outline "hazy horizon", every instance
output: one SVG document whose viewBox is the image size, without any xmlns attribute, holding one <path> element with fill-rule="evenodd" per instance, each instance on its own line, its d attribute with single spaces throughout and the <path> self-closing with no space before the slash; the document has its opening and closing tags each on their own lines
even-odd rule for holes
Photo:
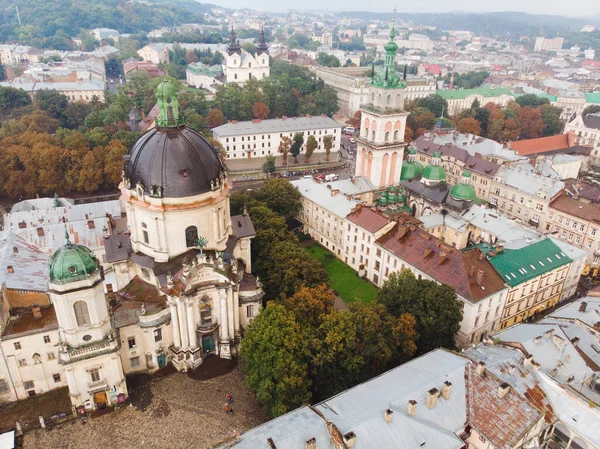
<svg viewBox="0 0 600 449">
<path fill-rule="evenodd" d="M 600 20 L 600 0 L 577 0 L 573 2 L 565 2 L 561 0 L 505 0 L 502 4 L 502 10 L 497 9 L 498 3 L 487 0 L 463 0 L 458 3 L 451 3 L 445 0 L 431 0 L 427 3 L 411 0 L 407 2 L 399 2 L 395 0 L 381 0 L 367 6 L 363 1 L 353 0 L 331 0 L 326 3 L 326 8 L 322 1 L 316 0 L 305 0 L 300 4 L 287 0 L 281 0 L 274 4 L 269 0 L 223 0 L 219 2 L 219 6 L 234 8 L 247 8 L 262 11 L 281 11 L 292 9 L 301 11 L 308 10 L 322 10 L 334 12 L 347 11 L 392 12 L 395 5 L 400 13 L 432 13 L 455 12 L 473 13 L 494 12 L 521 12 L 533 14 L 543 14 L 582 18 L 589 17 L 591 21 Z"/>
</svg>

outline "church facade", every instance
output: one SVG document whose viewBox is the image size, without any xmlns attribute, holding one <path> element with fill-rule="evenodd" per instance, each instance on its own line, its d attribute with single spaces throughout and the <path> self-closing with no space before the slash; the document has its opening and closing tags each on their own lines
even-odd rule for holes
<svg viewBox="0 0 600 449">
<path fill-rule="evenodd" d="M 21 241 L 14 244 L 11 269 L 31 273 L 33 259 L 36 269 L 45 264 L 47 284 L 40 283 L 35 294 L 28 294 L 29 303 L 19 296 L 3 294 L 2 314 L 3 330 L 2 349 L 10 354 L 0 362 L 0 402 L 24 398 L 66 385 L 74 408 L 97 409 L 123 402 L 127 396 L 126 374 L 160 369 L 170 363 L 179 371 L 195 369 L 208 357 L 232 358 L 237 355 L 243 330 L 260 311 L 263 294 L 259 279 L 252 275 L 250 252 L 254 229 L 248 213 L 231 217 L 229 206 L 230 183 L 224 166 L 210 143 L 199 134 L 184 125 L 179 115 L 176 89 L 167 81 L 157 87 L 157 98 L 160 112 L 155 128 L 143 135 L 126 156 L 120 198 L 125 205 L 126 230 L 107 229 L 104 238 L 106 261 L 101 263 L 88 248 L 72 243 L 67 234 L 67 244 L 56 251 L 49 260 Z M 105 294 L 104 270 L 113 272 L 110 290 Z"/>
<path fill-rule="evenodd" d="M 223 72 L 227 83 L 232 83 L 243 84 L 252 79 L 260 80 L 269 76 L 270 72 L 270 67 L 268 47 L 265 41 L 264 29 L 261 30 L 259 43 L 256 47 L 256 53 L 253 55 L 242 48 L 235 32 L 232 27 L 230 34 L 230 41 L 227 47 L 227 54 L 223 66 Z"/>
</svg>

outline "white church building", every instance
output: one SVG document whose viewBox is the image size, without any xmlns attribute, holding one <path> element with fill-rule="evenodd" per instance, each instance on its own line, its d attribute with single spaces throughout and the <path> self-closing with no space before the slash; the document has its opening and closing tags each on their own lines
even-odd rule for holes
<svg viewBox="0 0 600 449">
<path fill-rule="evenodd" d="M 260 310 L 263 294 L 260 282 L 251 272 L 250 245 L 255 232 L 248 214 L 230 216 L 229 197 L 231 186 L 224 167 L 210 143 L 202 136 L 184 125 L 179 116 L 176 90 L 169 82 L 162 82 L 156 90 L 160 113 L 154 128 L 142 136 L 127 155 L 121 186 L 121 200 L 125 205 L 127 228 L 122 233 L 110 226 L 104 236 L 106 262 L 102 263 L 89 248 L 71 242 L 73 236 L 66 235 L 66 243 L 50 256 L 11 231 L 0 233 L 0 277 L 2 300 L 0 315 L 2 338 L 0 345 L 4 356 L 0 360 L 0 403 L 18 400 L 68 385 L 72 406 L 92 410 L 123 402 L 127 396 L 126 374 L 144 371 L 152 372 L 170 363 L 179 371 L 197 368 L 208 356 L 231 358 L 237 355 L 243 328 L 249 324 Z M 106 294 L 105 270 L 112 273 L 109 287 Z"/>
<path fill-rule="evenodd" d="M 243 84 L 252 79 L 262 80 L 270 75 L 270 69 L 268 47 L 265 41 L 264 29 L 261 30 L 259 43 L 256 47 L 256 53 L 254 56 L 242 48 L 235 32 L 232 26 L 230 34 L 230 41 L 227 47 L 227 54 L 223 66 L 223 71 L 226 83 L 232 83 Z"/>
</svg>

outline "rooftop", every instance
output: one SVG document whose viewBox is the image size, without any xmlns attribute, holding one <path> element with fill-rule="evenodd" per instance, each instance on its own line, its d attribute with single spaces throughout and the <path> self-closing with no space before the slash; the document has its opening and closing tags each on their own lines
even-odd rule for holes
<svg viewBox="0 0 600 449">
<path fill-rule="evenodd" d="M 525 156 L 553 151 L 562 149 L 566 149 L 573 145 L 569 142 L 568 134 L 560 134 L 558 135 L 522 140 L 510 142 L 510 149 L 514 150 L 518 155 Z"/>
<path fill-rule="evenodd" d="M 380 213 L 373 210 L 367 207 L 359 207 L 347 216 L 347 220 L 373 234 L 382 229 L 390 223 L 389 219 L 384 216 Z"/>
<path fill-rule="evenodd" d="M 488 209 L 478 205 L 473 205 L 470 209 L 464 212 L 461 217 L 461 219 L 497 238 L 499 242 L 506 242 L 524 239 L 524 240 L 538 238 L 542 235 L 528 227 L 523 226 L 496 211 Z"/>
<path fill-rule="evenodd" d="M 349 199 L 344 194 L 338 193 L 336 195 L 335 190 L 329 189 L 326 184 L 313 179 L 303 178 L 289 182 L 300 191 L 301 195 L 317 205 L 341 218 L 346 217 L 361 202 Z"/>
<path fill-rule="evenodd" d="M 253 134 L 293 132 L 298 132 L 317 129 L 338 129 L 342 126 L 334 120 L 326 116 L 309 116 L 307 117 L 295 117 L 237 122 L 231 122 L 212 129 L 213 134 L 220 137 L 233 136 L 239 136 Z"/>
<path fill-rule="evenodd" d="M 28 243 L 21 237 L 11 231 L 0 232 L 0 287 L 5 283 L 8 288 L 15 290 L 46 292 L 48 288 L 48 277 L 49 255 L 44 253 L 34 246 Z"/>
<path fill-rule="evenodd" d="M 518 155 L 512 150 L 493 140 L 470 134 L 463 134 L 457 131 L 452 131 L 448 132 L 437 132 L 427 133 L 423 135 L 433 143 L 440 145 L 450 144 L 465 149 L 472 157 L 479 153 L 484 158 L 494 156 L 502 160 L 513 161 L 524 159 L 523 157 Z M 473 168 L 468 168 L 472 171 L 476 170 Z"/>
<path fill-rule="evenodd" d="M 58 323 L 53 304 L 47 307 L 41 308 L 41 317 L 39 318 L 34 317 L 33 312 L 29 311 L 9 320 L 8 324 L 3 333 L 3 338 L 16 338 L 22 336 L 28 335 L 43 331 L 58 329 Z"/>
<path fill-rule="evenodd" d="M 566 255 L 562 251 L 551 239 L 547 238 L 518 249 L 505 249 L 489 259 L 491 263 L 509 285 L 513 287 L 557 268 L 561 266 L 569 264 L 572 260 Z"/>
<path fill-rule="evenodd" d="M 256 236 L 256 232 L 251 219 L 248 214 L 244 214 L 240 215 L 231 216 L 233 234 L 239 239 L 244 238 Z"/>
<path fill-rule="evenodd" d="M 566 195 L 562 194 L 549 204 L 551 208 L 582 219 L 588 221 L 588 220 L 600 224 L 600 204 L 596 203 L 589 203 L 577 200 Z"/>
<path fill-rule="evenodd" d="M 557 179 L 554 179 L 532 172 L 526 168 L 503 166 L 497 173 L 496 179 L 500 179 L 507 185 L 515 188 L 518 190 L 533 196 L 539 196 L 544 199 L 548 198 L 552 198 L 564 188 L 565 183 Z"/>
<path fill-rule="evenodd" d="M 509 88 L 494 87 L 487 85 L 482 85 L 481 87 L 473 89 L 442 90 L 436 91 L 436 94 L 447 100 L 465 99 L 471 96 L 478 95 L 487 98 L 499 97 L 504 95 L 513 97 L 513 95 Z"/>
</svg>

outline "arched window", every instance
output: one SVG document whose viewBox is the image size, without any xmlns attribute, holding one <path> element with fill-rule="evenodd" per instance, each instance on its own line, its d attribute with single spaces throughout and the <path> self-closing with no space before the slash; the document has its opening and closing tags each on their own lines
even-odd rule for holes
<svg viewBox="0 0 600 449">
<path fill-rule="evenodd" d="M 237 79 L 237 74 L 234 74 L 234 79 L 238 80 Z"/>
<path fill-rule="evenodd" d="M 196 226 L 190 226 L 186 228 L 185 233 L 186 243 L 186 247 L 191 247 L 195 246 L 196 241 L 198 238 L 198 230 Z"/>
<path fill-rule="evenodd" d="M 373 142 L 375 140 L 375 136 L 376 136 L 375 130 L 373 130 L 372 133 L 372 138 Z"/>
<path fill-rule="evenodd" d="M 371 100 L 373 103 L 375 99 L 375 93 L 372 93 Z"/>
<path fill-rule="evenodd" d="M 368 140 L 369 132 L 368 128 L 365 128 L 364 133 L 365 138 L 367 138 Z"/>
<path fill-rule="evenodd" d="M 89 325 L 90 321 L 89 313 L 87 303 L 84 301 L 78 301 L 73 304 L 74 314 L 75 312 L 76 321 L 78 326 Z"/>
<path fill-rule="evenodd" d="M 248 63 L 248 68 L 251 68 L 252 66 L 251 62 Z"/>
<path fill-rule="evenodd" d="M 394 141 L 398 141 L 399 139 L 399 132 L 400 131 L 396 130 L 394 132 Z"/>
<path fill-rule="evenodd" d="M 391 95 L 388 95 L 386 100 L 386 104 L 389 105 L 390 105 L 391 101 Z"/>
<path fill-rule="evenodd" d="M 384 137 L 385 142 L 388 142 L 389 140 L 389 135 L 390 135 L 389 131 L 386 131 Z"/>
</svg>

